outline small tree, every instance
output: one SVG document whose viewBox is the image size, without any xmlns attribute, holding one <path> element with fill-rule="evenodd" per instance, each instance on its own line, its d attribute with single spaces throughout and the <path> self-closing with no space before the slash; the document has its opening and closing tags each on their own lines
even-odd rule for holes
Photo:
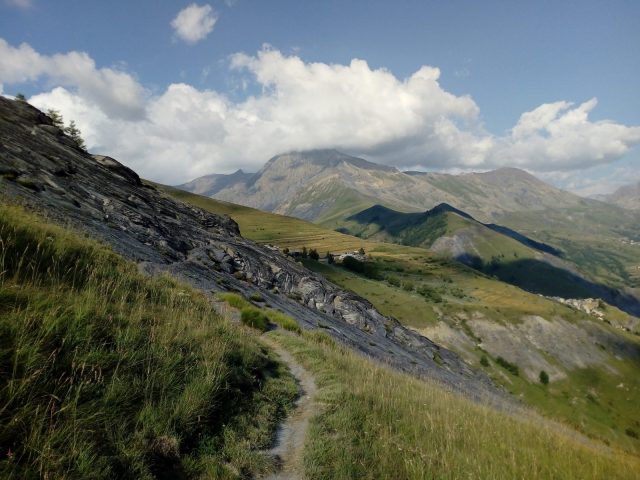
<svg viewBox="0 0 640 480">
<path fill-rule="evenodd" d="M 318 261 L 320 257 L 319 254 L 316 249 L 310 249 L 309 254 L 309 258 L 313 260 Z"/>
<path fill-rule="evenodd" d="M 335 263 L 335 259 L 333 254 L 329 252 L 326 253 L 327 263 L 329 264 L 333 264 Z"/>
<path fill-rule="evenodd" d="M 308 258 L 308 251 L 306 246 L 303 246 L 301 254 L 301 257 L 305 259 Z"/>
<path fill-rule="evenodd" d="M 57 128 L 64 129 L 65 127 L 63 118 L 59 111 L 54 109 L 48 109 L 47 112 L 48 117 L 50 118 L 54 126 L 59 127 Z"/>
<path fill-rule="evenodd" d="M 539 375 L 540 382 L 544 385 L 548 385 L 549 381 L 549 377 L 546 371 L 542 370 Z"/>
<path fill-rule="evenodd" d="M 68 126 L 64 128 L 64 132 L 76 142 L 76 143 L 81 149 L 86 150 L 86 146 L 82 137 L 80 129 L 76 125 L 74 120 L 71 120 Z"/>
<path fill-rule="evenodd" d="M 360 255 L 365 255 L 365 251 L 363 247 L 360 247 L 360 250 L 359 248 L 358 252 Z"/>
<path fill-rule="evenodd" d="M 25 95 L 21 93 L 17 93 L 15 96 L 15 100 L 23 102 L 26 102 L 26 99 Z"/>
</svg>

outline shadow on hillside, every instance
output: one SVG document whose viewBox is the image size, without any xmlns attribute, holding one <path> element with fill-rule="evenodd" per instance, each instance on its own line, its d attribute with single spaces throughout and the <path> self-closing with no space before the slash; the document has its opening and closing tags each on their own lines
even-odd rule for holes
<svg viewBox="0 0 640 480">
<path fill-rule="evenodd" d="M 498 233 L 500 233 L 509 237 L 528 247 L 542 251 L 558 257 L 562 257 L 562 252 L 558 249 L 550 245 L 535 240 L 505 226 L 494 224 L 483 224 L 488 228 Z"/>
<path fill-rule="evenodd" d="M 640 316 L 640 300 L 631 295 L 612 288 L 592 282 L 570 271 L 556 267 L 546 262 L 533 259 L 524 259 L 502 262 L 497 261 L 485 262 L 477 256 L 463 255 L 456 258 L 461 262 L 479 271 L 532 293 L 548 296 L 557 296 L 565 298 L 598 298 L 632 315 Z"/>
</svg>

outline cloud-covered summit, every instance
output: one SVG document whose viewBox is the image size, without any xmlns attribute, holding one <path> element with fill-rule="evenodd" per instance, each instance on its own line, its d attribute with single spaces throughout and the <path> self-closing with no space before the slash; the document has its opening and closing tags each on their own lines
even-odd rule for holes
<svg viewBox="0 0 640 480">
<path fill-rule="evenodd" d="M 451 94 L 440 85 L 440 69 L 424 65 L 404 79 L 383 68 L 373 69 L 365 60 L 353 59 L 348 64 L 312 63 L 266 46 L 254 54 L 238 53 L 230 57 L 228 74 L 240 84 L 250 85 L 244 98 L 234 101 L 223 92 L 199 89 L 186 83 L 172 84 L 154 96 L 129 73 L 107 68 L 97 68 L 87 53 L 73 52 L 48 56 L 39 54 L 25 43 L 15 48 L 0 39 L 0 84 L 12 85 L 44 78 L 51 88 L 29 100 L 40 108 L 59 108 L 65 117 L 77 119 L 90 148 L 114 155 L 149 178 L 174 184 L 212 172 L 258 169 L 269 157 L 286 151 L 325 148 L 336 148 L 399 168 L 487 169 L 502 166 L 517 166 L 534 171 L 566 171 L 613 162 L 640 142 L 640 127 L 630 127 L 611 121 L 592 121 L 588 116 L 597 104 L 596 98 L 577 105 L 564 101 L 544 104 L 522 114 L 515 126 L 502 137 L 489 133 L 483 127 L 480 108 L 470 96 Z"/>
</svg>

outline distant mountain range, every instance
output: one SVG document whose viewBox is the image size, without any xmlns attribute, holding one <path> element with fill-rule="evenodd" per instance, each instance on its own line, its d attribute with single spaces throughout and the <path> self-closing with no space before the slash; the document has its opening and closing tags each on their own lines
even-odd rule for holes
<svg viewBox="0 0 640 480">
<path fill-rule="evenodd" d="M 562 206 L 566 207 L 580 205 L 584 199 L 550 186 L 524 171 L 512 168 L 503 168 L 491 172 L 456 175 L 419 172 L 401 172 L 392 167 L 380 165 L 333 150 L 315 150 L 303 152 L 294 152 L 276 156 L 267 162 L 261 170 L 254 174 L 247 174 L 239 171 L 230 175 L 208 175 L 178 187 L 188 191 L 277 213 L 289 215 L 329 225 L 332 220 L 345 218 L 365 208 L 379 203 L 404 212 L 424 211 L 444 202 L 469 213 L 482 221 L 496 220 L 496 215 L 506 212 L 540 210 Z"/>
<path fill-rule="evenodd" d="M 504 168 L 484 173 L 449 174 L 428 172 L 400 171 L 393 167 L 379 165 L 332 149 L 285 153 L 272 158 L 255 174 L 238 171 L 229 175 L 209 175 L 177 187 L 190 192 L 275 213 L 298 217 L 334 229 L 345 229 L 351 233 L 398 243 L 425 246 L 471 262 L 474 255 L 485 265 L 518 252 L 522 259 L 544 255 L 547 263 L 557 266 L 562 256 L 562 268 L 574 271 L 595 284 L 611 287 L 640 299 L 640 212 L 592 199 L 586 199 L 547 184 L 527 172 L 514 168 Z M 357 223 L 363 216 L 373 214 L 385 217 L 384 221 Z M 436 215 L 440 204 L 447 204 L 446 215 Z M 505 275 L 514 284 L 519 276 L 505 271 Z M 473 254 L 474 249 L 482 251 L 480 256 Z"/>
<path fill-rule="evenodd" d="M 631 210 L 640 210 L 640 180 L 639 182 L 621 187 L 611 194 L 605 195 L 598 195 L 593 198 Z"/>
</svg>

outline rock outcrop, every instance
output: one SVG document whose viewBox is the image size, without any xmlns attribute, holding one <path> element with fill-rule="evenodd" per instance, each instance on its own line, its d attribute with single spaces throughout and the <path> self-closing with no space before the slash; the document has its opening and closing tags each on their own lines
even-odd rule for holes
<svg viewBox="0 0 640 480">
<path fill-rule="evenodd" d="M 500 394 L 487 377 L 469 368 L 458 356 L 399 324 L 395 319 L 383 316 L 365 299 L 341 289 L 277 252 L 242 238 L 236 223 L 228 217 L 215 215 L 165 196 L 149 185 L 145 185 L 133 171 L 110 157 L 89 155 L 55 127 L 47 116 L 24 102 L 12 101 L 0 97 L 0 194 L 7 200 L 21 203 L 64 225 L 71 225 L 110 244 L 116 251 L 139 264 L 141 269 L 151 274 L 163 271 L 172 272 L 207 293 L 233 289 L 247 295 L 259 291 L 268 304 L 296 318 L 305 329 L 323 329 L 339 341 L 371 357 L 399 369 L 436 380 L 475 397 Z"/>
</svg>

